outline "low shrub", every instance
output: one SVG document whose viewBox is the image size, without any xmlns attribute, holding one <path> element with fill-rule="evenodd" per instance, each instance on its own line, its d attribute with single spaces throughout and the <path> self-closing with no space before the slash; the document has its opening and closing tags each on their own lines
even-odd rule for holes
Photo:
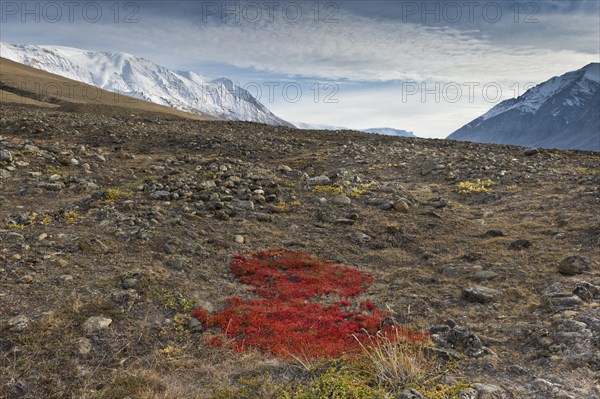
<svg viewBox="0 0 600 399">
<path fill-rule="evenodd" d="M 360 353 L 363 347 L 378 343 L 372 336 L 394 339 L 401 337 L 412 340 L 424 339 L 424 334 L 414 333 L 395 325 L 381 326 L 381 321 L 389 315 L 378 309 L 371 303 L 364 303 L 347 310 L 352 304 L 348 299 L 362 293 L 367 285 L 373 281 L 371 276 L 348 266 L 338 265 L 326 260 L 310 256 L 306 253 L 279 249 L 272 249 L 235 256 L 231 266 L 232 271 L 244 283 L 254 287 L 254 292 L 263 298 L 246 301 L 238 297 L 229 298 L 226 308 L 212 314 L 201 308 L 196 309 L 193 314 L 206 328 L 218 328 L 225 336 L 210 336 L 209 343 L 217 347 L 227 344 L 235 350 L 241 351 L 253 348 L 285 358 L 311 358 L 318 357 L 331 358 L 346 355 L 352 356 Z M 316 300 L 325 295 L 336 295 L 345 299 L 328 306 L 320 304 Z"/>
</svg>

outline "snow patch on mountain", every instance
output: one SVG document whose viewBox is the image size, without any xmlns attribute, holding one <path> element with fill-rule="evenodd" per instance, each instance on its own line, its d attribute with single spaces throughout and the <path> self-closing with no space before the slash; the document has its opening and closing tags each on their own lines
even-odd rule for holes
<svg viewBox="0 0 600 399">
<path fill-rule="evenodd" d="M 317 124 L 301 122 L 292 122 L 293 125 L 297 128 L 303 130 L 333 130 L 331 131 L 338 130 L 354 130 L 349 128 L 341 126 L 330 125 L 324 124 Z"/>
<path fill-rule="evenodd" d="M 171 70 L 140 57 L 125 53 L 98 52 L 59 46 L 17 45 L 0 42 L 0 56 L 45 71 L 111 91 L 168 106 L 199 115 L 207 115 L 228 120 L 252 121 L 274 125 L 291 125 L 273 114 L 247 91 L 235 85 L 231 80 L 224 78 L 211 80 L 193 72 Z"/>
<path fill-rule="evenodd" d="M 504 101 L 499 104 L 486 113 L 481 116 L 479 122 L 482 122 L 515 108 L 523 113 L 528 113 L 535 114 L 546 102 L 573 82 L 577 80 L 577 85 L 571 89 L 572 100 L 565 104 L 571 106 L 578 106 L 581 104 L 580 95 L 593 93 L 596 89 L 597 84 L 600 82 L 600 64 L 596 63 L 592 63 L 579 70 L 567 73 L 563 75 L 555 77 L 530 89 L 521 96 L 517 98 Z"/>
<path fill-rule="evenodd" d="M 418 137 L 414 133 L 409 131 L 391 128 L 380 128 L 358 129 L 353 129 L 345 127 L 323 124 L 315 124 L 300 122 L 292 122 L 295 127 L 299 129 L 306 130 L 347 130 L 358 131 L 373 134 L 377 134 L 393 136 L 406 137 Z"/>
<path fill-rule="evenodd" d="M 368 129 L 364 129 L 363 131 L 370 133 L 377 134 L 393 136 L 406 137 L 416 137 L 416 136 L 413 132 L 409 131 L 391 128 L 372 128 Z"/>
<path fill-rule="evenodd" d="M 468 141 L 552 148 L 600 151 L 600 78 L 600 63 L 592 63 L 578 70 L 555 77 L 532 88 L 518 98 L 503 101 L 485 114 L 475 119 L 448 136 L 448 139 Z"/>
</svg>

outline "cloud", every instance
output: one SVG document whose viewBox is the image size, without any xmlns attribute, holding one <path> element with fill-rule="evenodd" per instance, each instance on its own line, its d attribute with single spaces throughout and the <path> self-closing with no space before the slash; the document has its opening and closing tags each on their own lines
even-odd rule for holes
<svg viewBox="0 0 600 399">
<path fill-rule="evenodd" d="M 483 37 L 480 31 L 465 31 L 452 27 L 430 27 L 419 24 L 369 18 L 342 11 L 337 15 L 338 23 L 309 22 L 294 24 L 279 18 L 268 24 L 254 24 L 242 22 L 235 24 L 194 23 L 183 19 L 177 21 L 152 17 L 124 31 L 122 26 L 106 25 L 94 27 L 103 30 L 101 37 L 109 37 L 117 42 L 134 43 L 146 53 L 156 53 L 159 58 L 169 58 L 189 63 L 213 62 L 230 64 L 240 68 L 251 68 L 268 73 L 363 81 L 415 80 L 478 81 L 514 80 L 516 75 L 520 80 L 535 81 L 578 68 L 596 59 L 599 55 L 575 50 L 566 42 L 574 39 L 560 38 L 561 46 L 548 46 L 543 43 L 552 41 L 542 24 L 530 29 L 536 33 L 536 39 L 510 41 L 505 38 L 501 40 Z M 590 35 L 580 36 L 582 28 L 571 28 L 572 34 L 591 42 Z M 585 26 L 586 17 L 578 17 L 577 26 Z M 510 28 L 495 28 L 498 32 Z M 550 25 L 557 25 L 558 19 Z"/>
<path fill-rule="evenodd" d="M 505 15 L 499 23 L 486 23 L 480 18 L 473 24 L 460 23 L 432 26 L 395 19 L 360 15 L 344 9 L 337 10 L 333 17 L 338 23 L 328 23 L 324 10 L 316 20 L 309 6 L 303 7 L 300 22 L 291 22 L 283 12 L 274 12 L 272 23 L 265 13 L 255 24 L 242 17 L 239 22 L 233 22 L 213 10 L 210 16 L 226 18 L 206 18 L 199 5 L 188 9 L 187 17 L 162 16 L 157 8 L 149 8 L 145 14 L 142 3 L 138 24 L 24 24 L 20 27 L 8 24 L 3 29 L 9 36 L 16 31 L 27 37 L 44 37 L 45 43 L 55 37 L 63 43 L 69 39 L 83 41 L 83 48 L 123 49 L 175 68 L 190 64 L 215 63 L 227 64 L 240 68 L 250 68 L 270 74 L 364 81 L 422 80 L 459 81 L 540 81 L 598 60 L 600 24 L 595 13 L 585 13 L 590 6 L 569 4 L 570 14 L 548 13 L 536 15 L 538 24 L 514 23 L 512 15 Z M 552 1 L 550 8 L 565 11 L 567 6 Z M 385 2 L 391 15 L 398 11 L 393 2 Z M 379 13 L 385 15 L 385 8 Z"/>
<path fill-rule="evenodd" d="M 175 5 L 164 8 L 156 3 L 140 3 L 139 24 L 108 23 L 30 24 L 8 23 L 2 25 L 3 41 L 67 45 L 95 50 L 126 51 L 174 69 L 191 69 L 204 75 L 231 76 L 242 83 L 255 80 L 333 81 L 347 85 L 339 91 L 339 104 L 314 104 L 306 95 L 297 103 L 264 103 L 280 116 L 287 119 L 360 128 L 386 125 L 414 131 L 418 134 L 441 137 L 493 107 L 493 102 L 484 101 L 481 86 L 498 82 L 503 93 L 495 102 L 521 94 L 526 83 L 538 83 L 599 60 L 600 38 L 599 6 L 596 1 L 541 1 L 536 23 L 524 23 L 522 13 L 516 23 L 508 5 L 504 7 L 502 20 L 491 24 L 480 17 L 472 22 L 462 20 L 456 23 L 419 23 L 418 19 L 403 19 L 397 2 L 343 2 L 335 13 L 336 23 L 325 23 L 326 12 L 314 19 L 312 1 L 305 4 L 303 19 L 295 23 L 276 12 L 272 22 L 263 18 L 256 23 L 224 21 L 218 14 L 206 19 L 200 3 L 184 2 L 184 12 Z M 423 100 L 416 95 L 408 101 L 401 101 L 400 85 L 412 81 L 429 84 L 454 82 L 464 88 L 470 82 L 479 83 L 473 103 L 464 99 L 458 102 Z"/>
</svg>

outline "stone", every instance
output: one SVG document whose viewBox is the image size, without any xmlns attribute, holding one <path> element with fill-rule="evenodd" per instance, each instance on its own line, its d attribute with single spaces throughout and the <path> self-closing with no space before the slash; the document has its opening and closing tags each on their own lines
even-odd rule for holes
<svg viewBox="0 0 600 399">
<path fill-rule="evenodd" d="M 460 392 L 458 398 L 461 399 L 477 399 L 477 391 L 473 388 L 466 388 Z"/>
<path fill-rule="evenodd" d="M 336 196 L 331 200 L 332 204 L 342 206 L 347 206 L 351 204 L 351 199 L 345 195 L 341 194 L 343 195 L 338 195 Z"/>
<path fill-rule="evenodd" d="M 24 315 L 19 315 L 9 319 L 8 322 L 9 329 L 17 331 L 21 331 L 26 330 L 29 326 L 31 320 Z"/>
<path fill-rule="evenodd" d="M 600 293 L 600 287 L 595 285 L 588 282 L 580 282 L 576 284 L 576 285 L 572 293 L 576 295 L 580 298 L 585 301 L 590 301 Z"/>
<path fill-rule="evenodd" d="M 481 236 L 485 238 L 503 237 L 504 235 L 504 233 L 500 230 L 492 229 L 487 231 Z"/>
<path fill-rule="evenodd" d="M 170 194 L 168 191 L 158 190 L 160 191 L 156 191 L 151 194 L 150 193 L 150 198 L 156 200 L 168 201 L 170 198 Z"/>
<path fill-rule="evenodd" d="M 508 399 L 506 391 L 500 387 L 493 385 L 489 384 L 475 383 L 474 386 L 478 394 L 477 399 Z"/>
<path fill-rule="evenodd" d="M 518 239 L 510 243 L 510 248 L 514 250 L 519 250 L 528 248 L 532 245 L 530 241 L 526 239 Z"/>
<path fill-rule="evenodd" d="M 262 222 L 270 222 L 272 219 L 272 215 L 270 214 L 257 212 L 255 215 L 256 220 Z"/>
<path fill-rule="evenodd" d="M 469 302 L 486 304 L 485 303 L 495 302 L 501 296 L 501 292 L 497 290 L 479 285 L 467 287 L 462 289 L 462 298 Z"/>
<path fill-rule="evenodd" d="M 536 148 L 530 148 L 524 151 L 524 153 L 525 156 L 530 156 L 535 155 L 540 153 L 540 150 Z"/>
<path fill-rule="evenodd" d="M 43 182 L 38 185 L 41 188 L 43 188 L 49 191 L 60 191 L 65 188 L 65 184 L 62 182 L 59 181 L 55 182 Z"/>
<path fill-rule="evenodd" d="M 538 392 L 546 393 L 548 394 L 552 392 L 554 388 L 554 384 L 551 383 L 551 382 L 541 378 L 538 378 L 533 381 L 533 385 L 534 389 Z"/>
<path fill-rule="evenodd" d="M 83 252 L 94 253 L 103 253 L 108 251 L 109 247 L 105 244 L 96 238 L 86 239 L 80 238 L 78 242 L 78 246 Z"/>
<path fill-rule="evenodd" d="M 89 318 L 84 322 L 83 327 L 84 332 L 89 335 L 107 328 L 111 325 L 112 319 L 101 316 L 94 316 Z"/>
<path fill-rule="evenodd" d="M 355 222 L 355 220 L 346 218 L 339 218 L 334 220 L 334 223 L 340 225 L 353 225 Z"/>
<path fill-rule="evenodd" d="M 6 240 L 24 240 L 24 236 L 22 234 L 14 232 L 10 232 L 5 235 Z"/>
<path fill-rule="evenodd" d="M 306 182 L 308 186 L 327 185 L 329 185 L 331 182 L 330 178 L 324 175 L 320 175 L 322 176 L 318 176 L 310 178 Z"/>
<path fill-rule="evenodd" d="M 10 163 L 13 159 L 12 153 L 10 151 L 6 150 L 0 150 L 0 162 Z"/>
<path fill-rule="evenodd" d="M 252 201 L 246 200 L 248 201 L 233 201 L 233 203 L 232 203 L 235 209 L 236 208 L 249 211 L 254 211 L 255 207 L 254 202 Z"/>
<path fill-rule="evenodd" d="M 398 399 L 427 399 L 426 397 L 417 390 L 413 388 L 405 388 L 400 394 L 397 398 Z"/>
<path fill-rule="evenodd" d="M 558 308 L 579 306 L 584 303 L 580 297 L 569 292 L 555 292 L 543 295 L 542 300 L 545 305 L 551 307 L 556 307 Z"/>
<path fill-rule="evenodd" d="M 234 241 L 239 244 L 244 244 L 245 240 L 244 236 L 240 235 L 235 235 L 234 237 Z"/>
<path fill-rule="evenodd" d="M 42 233 L 38 236 L 38 240 L 41 241 L 47 238 L 48 236 L 48 234 L 46 233 Z"/>
<path fill-rule="evenodd" d="M 77 340 L 77 344 L 78 352 L 82 355 L 86 355 L 90 353 L 92 349 L 92 344 L 90 340 L 86 338 L 82 337 L 81 337 Z"/>
<path fill-rule="evenodd" d="M 138 279 L 136 278 L 126 278 L 122 280 L 121 281 L 121 287 L 124 289 L 130 289 L 134 288 L 137 284 L 138 283 Z"/>
<path fill-rule="evenodd" d="M 29 284 L 33 282 L 34 278 L 30 275 L 23 275 L 18 281 L 23 284 Z"/>
<path fill-rule="evenodd" d="M 588 259 L 578 255 L 571 255 L 562 260 L 558 266 L 558 272 L 565 275 L 575 275 L 590 271 L 591 269 L 590 262 Z"/>
<path fill-rule="evenodd" d="M 403 213 L 408 213 L 410 207 L 407 202 L 403 201 L 400 201 L 394 204 L 394 209 L 396 212 Z"/>
<path fill-rule="evenodd" d="M 201 323 L 194 317 L 192 317 L 189 322 L 189 328 L 190 332 L 195 333 L 201 333 L 205 330 L 204 329 Z"/>
</svg>

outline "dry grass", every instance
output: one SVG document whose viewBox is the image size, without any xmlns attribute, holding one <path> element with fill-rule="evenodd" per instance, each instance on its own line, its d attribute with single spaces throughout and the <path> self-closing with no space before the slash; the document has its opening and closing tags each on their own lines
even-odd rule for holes
<svg viewBox="0 0 600 399">
<path fill-rule="evenodd" d="M 0 58 L 0 81 L 3 89 L 0 96 L 0 103 L 14 103 L 54 108 L 60 106 L 70 110 L 77 110 L 88 109 L 97 112 L 101 110 L 98 106 L 104 106 L 110 112 L 126 110 L 131 113 L 136 111 L 157 113 L 189 119 L 215 119 L 211 117 L 194 115 L 165 106 L 107 91 L 79 82 L 14 62 L 4 58 Z"/>
<path fill-rule="evenodd" d="M 429 341 L 416 341 L 408 340 L 396 330 L 396 336 L 391 338 L 380 335 L 372 338 L 372 345 L 368 346 L 361 344 L 364 356 L 368 364 L 367 370 L 371 371 L 373 379 L 377 381 L 378 387 L 390 390 L 395 390 L 403 386 L 417 383 L 419 379 L 423 378 L 431 369 L 431 364 L 430 360 L 426 358 L 424 349 L 431 344 Z"/>
</svg>

